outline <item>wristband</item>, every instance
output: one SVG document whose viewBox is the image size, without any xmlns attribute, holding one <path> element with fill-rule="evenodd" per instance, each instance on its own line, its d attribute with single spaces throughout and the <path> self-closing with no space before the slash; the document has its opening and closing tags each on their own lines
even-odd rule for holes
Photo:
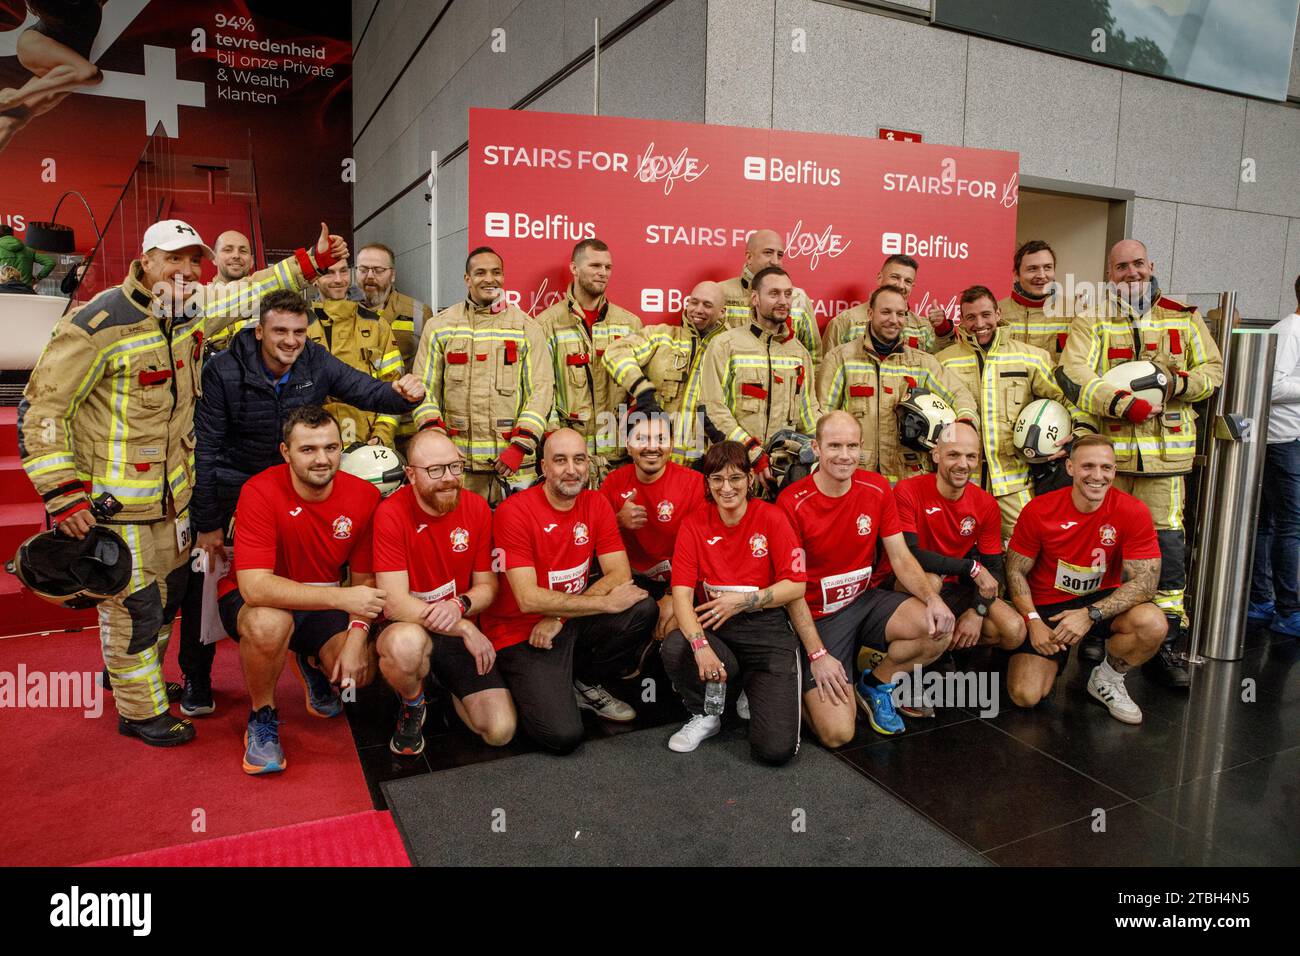
<svg viewBox="0 0 1300 956">
<path fill-rule="evenodd" d="M 809 655 L 808 659 L 810 663 L 815 662 L 828 654 L 828 649 L 823 645 L 820 649 Z"/>
<path fill-rule="evenodd" d="M 354 619 L 350 621 L 348 626 L 349 630 L 355 628 L 360 629 L 368 633 L 370 630 L 370 624 L 364 620 Z"/>
<path fill-rule="evenodd" d="M 701 636 L 690 641 L 690 646 L 693 652 L 696 652 L 703 647 L 709 646 L 707 639 L 705 637 Z"/>
<path fill-rule="evenodd" d="M 1037 611 L 1032 611 L 1024 615 L 1026 623 L 1037 620 L 1042 621 L 1040 616 Z"/>
<path fill-rule="evenodd" d="M 462 616 L 468 616 L 472 603 L 472 602 L 467 595 L 463 594 L 458 596 L 456 600 L 460 604 L 462 611 Z"/>
<path fill-rule="evenodd" d="M 972 560 L 972 567 L 968 575 L 975 580 L 984 569 L 981 563 L 977 560 Z"/>
</svg>

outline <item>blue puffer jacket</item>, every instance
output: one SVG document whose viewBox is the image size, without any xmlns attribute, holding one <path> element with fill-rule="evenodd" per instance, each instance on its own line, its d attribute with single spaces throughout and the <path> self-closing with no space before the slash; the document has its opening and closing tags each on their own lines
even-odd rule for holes
<svg viewBox="0 0 1300 956">
<path fill-rule="evenodd" d="M 306 405 L 322 405 L 329 397 L 365 410 L 401 415 L 413 411 L 415 404 L 406 402 L 387 381 L 377 380 L 348 366 L 311 340 L 291 367 L 289 379 L 277 393 L 260 359 L 260 345 L 251 326 L 234 335 L 229 348 L 208 360 L 202 374 L 202 394 L 195 412 L 197 480 L 190 507 L 192 526 L 196 534 L 225 528 L 234 512 L 243 483 L 261 470 L 284 461 L 279 451 L 282 419 L 294 409 Z"/>
</svg>

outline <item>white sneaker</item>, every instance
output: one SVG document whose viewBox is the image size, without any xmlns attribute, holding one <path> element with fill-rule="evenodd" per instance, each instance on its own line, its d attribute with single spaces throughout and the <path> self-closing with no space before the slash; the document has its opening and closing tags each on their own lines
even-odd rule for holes
<svg viewBox="0 0 1300 956">
<path fill-rule="evenodd" d="M 1142 723 L 1142 712 L 1128 694 L 1122 675 L 1118 680 L 1109 680 L 1102 676 L 1102 665 L 1097 665 L 1091 672 L 1087 685 L 1087 690 L 1090 695 L 1107 707 L 1111 716 L 1122 722 L 1135 725 Z"/>
<path fill-rule="evenodd" d="M 625 722 L 635 719 L 636 713 L 632 707 L 612 696 L 599 685 L 587 685 L 575 679 L 573 683 L 576 702 L 579 707 L 590 710 L 606 720 Z"/>
<path fill-rule="evenodd" d="M 669 749 L 675 752 L 684 753 L 692 752 L 706 739 L 717 734 L 721 728 L 721 718 L 716 716 L 697 715 L 692 717 L 680 730 L 673 734 L 668 743 Z"/>
<path fill-rule="evenodd" d="M 736 701 L 736 711 L 737 715 L 740 719 L 748 721 L 751 717 L 748 699 L 746 693 L 742 690 Z"/>
</svg>

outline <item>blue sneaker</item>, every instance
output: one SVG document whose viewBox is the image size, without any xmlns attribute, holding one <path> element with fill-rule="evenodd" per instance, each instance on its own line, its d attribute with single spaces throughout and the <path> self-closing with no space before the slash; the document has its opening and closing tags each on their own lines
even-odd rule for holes
<svg viewBox="0 0 1300 956">
<path fill-rule="evenodd" d="M 1275 632 L 1295 637 L 1300 637 L 1300 611 L 1284 614 L 1278 614 L 1274 616 L 1269 627 Z"/>
<path fill-rule="evenodd" d="M 342 699 L 326 676 L 320 669 L 309 662 L 306 655 L 296 652 L 293 657 L 295 671 L 305 687 L 307 711 L 313 715 L 322 718 L 331 718 L 339 715 L 343 709 Z"/>
<path fill-rule="evenodd" d="M 878 687 L 866 686 L 865 675 L 857 681 L 856 690 L 858 703 L 866 714 L 873 729 L 883 735 L 891 735 L 903 732 L 906 725 L 896 711 L 892 695 L 897 684 L 885 684 Z"/>
<path fill-rule="evenodd" d="M 1276 613 L 1275 603 L 1272 601 L 1261 603 L 1249 602 L 1247 616 L 1248 621 L 1261 622 L 1269 622 L 1275 617 Z"/>
<path fill-rule="evenodd" d="M 278 714 L 274 707 L 268 705 L 255 712 L 250 712 L 245 738 L 245 752 L 243 760 L 243 770 L 249 774 L 259 774 L 284 771 L 288 766 L 278 735 Z"/>
</svg>

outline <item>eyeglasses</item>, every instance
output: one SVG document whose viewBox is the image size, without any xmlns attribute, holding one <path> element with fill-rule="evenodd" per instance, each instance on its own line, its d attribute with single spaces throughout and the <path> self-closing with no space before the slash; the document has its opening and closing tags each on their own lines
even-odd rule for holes
<svg viewBox="0 0 1300 956">
<path fill-rule="evenodd" d="M 748 483 L 749 478 L 746 474 L 734 475 L 724 475 L 716 473 L 707 477 L 707 482 L 710 486 L 719 488 L 728 485 L 739 487 L 743 486 Z"/>
<path fill-rule="evenodd" d="M 460 477 L 464 471 L 464 462 L 457 461 L 446 464 L 436 464 L 425 466 L 419 466 L 409 465 L 413 470 L 425 472 L 431 480 L 441 479 L 445 473 L 455 477 Z"/>
<path fill-rule="evenodd" d="M 380 267 L 358 266 L 357 271 L 359 275 L 372 275 L 381 276 L 391 271 L 391 267 Z"/>
</svg>

